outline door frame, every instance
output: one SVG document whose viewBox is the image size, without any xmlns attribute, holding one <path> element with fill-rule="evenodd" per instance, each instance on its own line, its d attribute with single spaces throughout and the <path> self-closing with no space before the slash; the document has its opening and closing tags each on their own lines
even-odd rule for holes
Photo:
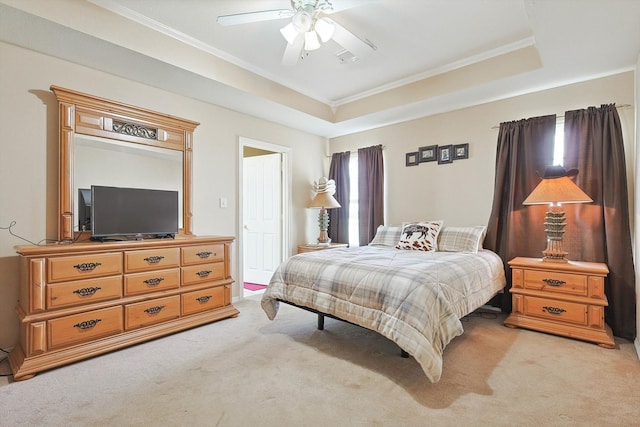
<svg viewBox="0 0 640 427">
<path fill-rule="evenodd" d="M 244 279 L 244 235 L 243 231 L 244 217 L 244 147 L 249 147 L 269 151 L 280 154 L 282 195 L 281 210 L 281 241 L 280 262 L 283 262 L 289 252 L 290 221 L 288 220 L 290 214 L 291 176 L 291 162 L 289 154 L 290 148 L 267 142 L 241 136 L 238 140 L 238 205 L 237 210 L 238 214 L 236 227 L 238 263 L 238 278 L 239 290 L 238 295 L 239 299 L 244 299 L 244 293 L 243 287 Z"/>
</svg>

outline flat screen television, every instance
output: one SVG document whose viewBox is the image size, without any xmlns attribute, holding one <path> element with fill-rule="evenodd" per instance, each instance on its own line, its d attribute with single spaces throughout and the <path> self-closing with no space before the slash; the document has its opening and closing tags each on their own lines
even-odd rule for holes
<svg viewBox="0 0 640 427">
<path fill-rule="evenodd" d="M 178 191 L 101 186 L 91 186 L 91 225 L 92 239 L 97 240 L 120 237 L 128 238 L 133 237 L 138 239 L 151 237 L 156 238 L 174 237 L 178 232 Z"/>
<path fill-rule="evenodd" d="M 78 189 L 78 231 L 86 231 L 91 229 L 91 189 L 82 188 L 84 189 Z"/>
</svg>

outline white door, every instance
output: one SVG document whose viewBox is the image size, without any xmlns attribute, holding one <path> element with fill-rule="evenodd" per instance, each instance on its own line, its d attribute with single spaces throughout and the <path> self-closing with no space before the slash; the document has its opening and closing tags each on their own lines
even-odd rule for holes
<svg viewBox="0 0 640 427">
<path fill-rule="evenodd" d="M 247 157 L 243 159 L 243 183 L 244 207 L 243 212 L 244 282 L 260 284 L 267 284 L 282 258 L 280 253 L 282 246 L 281 238 L 282 234 L 281 225 L 282 210 L 281 153 L 275 153 L 259 156 Z"/>
</svg>

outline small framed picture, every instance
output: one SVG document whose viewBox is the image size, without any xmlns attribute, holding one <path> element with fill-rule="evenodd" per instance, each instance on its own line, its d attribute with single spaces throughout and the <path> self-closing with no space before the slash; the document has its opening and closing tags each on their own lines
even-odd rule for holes
<svg viewBox="0 0 640 427">
<path fill-rule="evenodd" d="M 424 162 L 428 162 L 437 160 L 437 145 L 431 145 L 429 146 L 419 147 L 419 161 L 420 163 Z"/>
<path fill-rule="evenodd" d="M 419 157 L 418 159 L 419 152 L 409 152 L 411 153 L 406 153 L 406 166 L 415 166 L 419 164 Z"/>
<path fill-rule="evenodd" d="M 438 164 L 442 164 L 451 163 L 453 162 L 454 153 L 453 152 L 453 145 L 446 145 L 442 146 L 438 146 L 437 152 L 438 156 L 437 158 Z"/>
<path fill-rule="evenodd" d="M 467 143 L 463 144 L 458 144 L 454 146 L 454 160 L 463 159 L 468 159 L 469 153 L 469 145 L 470 144 Z"/>
</svg>

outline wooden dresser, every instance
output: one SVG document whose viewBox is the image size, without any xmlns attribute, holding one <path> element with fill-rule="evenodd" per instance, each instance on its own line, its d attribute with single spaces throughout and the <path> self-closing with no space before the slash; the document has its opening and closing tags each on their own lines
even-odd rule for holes
<svg viewBox="0 0 640 427">
<path fill-rule="evenodd" d="M 505 325 L 511 327 L 521 327 L 593 342 L 603 347 L 613 348 L 615 344 L 611 330 L 606 324 L 604 318 L 604 310 L 608 303 L 604 290 L 604 280 L 609 271 L 606 264 L 574 261 L 562 262 L 545 261 L 535 258 L 516 257 L 509 262 L 512 272 L 512 313 L 505 321 Z"/>
<path fill-rule="evenodd" d="M 230 247 L 234 237 L 201 237 L 185 236 L 169 240 L 154 240 L 99 243 L 95 242 L 41 246 L 21 246 L 17 248 L 20 255 L 20 300 L 16 308 L 20 321 L 20 341 L 8 357 L 16 381 L 30 378 L 38 372 L 220 319 L 237 316 L 239 312 L 231 303 Z"/>
</svg>

